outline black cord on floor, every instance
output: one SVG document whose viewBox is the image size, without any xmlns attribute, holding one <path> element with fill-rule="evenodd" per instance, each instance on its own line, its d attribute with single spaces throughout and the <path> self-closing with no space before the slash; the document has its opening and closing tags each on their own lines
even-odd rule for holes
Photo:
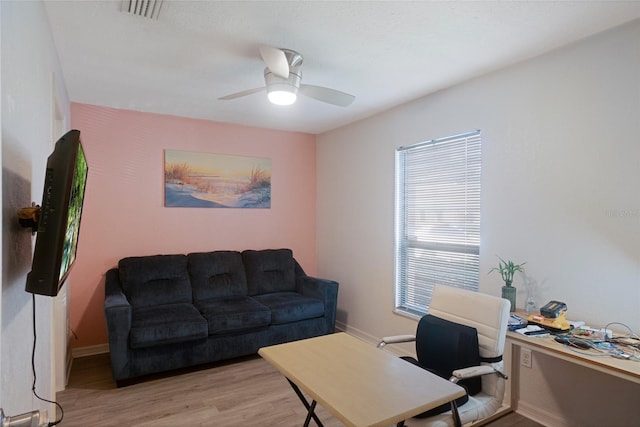
<svg viewBox="0 0 640 427">
<path fill-rule="evenodd" d="M 45 399 L 39 396 L 36 391 L 36 372 L 35 363 L 36 341 L 36 305 L 35 294 L 32 294 L 32 302 L 33 308 L 32 312 L 33 316 L 33 341 L 32 356 L 31 360 L 32 364 L 33 379 L 32 388 L 33 395 L 40 400 L 48 403 L 55 404 L 60 411 L 60 419 L 54 422 L 47 423 L 49 427 L 55 426 L 61 422 L 64 416 L 64 412 L 62 406 L 58 402 Z"/>
</svg>

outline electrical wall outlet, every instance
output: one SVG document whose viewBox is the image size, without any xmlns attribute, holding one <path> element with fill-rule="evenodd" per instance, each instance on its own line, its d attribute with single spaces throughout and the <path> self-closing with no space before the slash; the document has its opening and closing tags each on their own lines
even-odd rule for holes
<svg viewBox="0 0 640 427">
<path fill-rule="evenodd" d="M 532 353 L 531 349 L 521 347 L 520 352 L 520 361 L 522 366 L 524 367 L 531 368 L 532 366 Z"/>
</svg>

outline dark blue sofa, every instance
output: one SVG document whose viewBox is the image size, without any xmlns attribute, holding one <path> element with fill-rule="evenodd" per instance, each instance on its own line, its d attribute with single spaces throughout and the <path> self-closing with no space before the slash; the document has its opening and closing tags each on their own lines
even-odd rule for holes
<svg viewBox="0 0 640 427">
<path fill-rule="evenodd" d="M 113 377 L 122 386 L 127 380 L 149 374 L 253 354 L 265 346 L 332 333 L 335 327 L 338 282 L 307 276 L 288 249 L 271 250 L 221 251 L 183 255 L 160 255 L 124 258 L 106 274 L 105 293 L 105 312 Z"/>
</svg>

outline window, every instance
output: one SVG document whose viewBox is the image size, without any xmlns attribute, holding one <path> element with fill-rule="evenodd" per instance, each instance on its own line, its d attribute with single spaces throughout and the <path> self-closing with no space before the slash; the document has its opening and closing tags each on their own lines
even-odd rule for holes
<svg viewBox="0 0 640 427">
<path fill-rule="evenodd" d="M 478 290 L 479 272 L 480 219 L 481 136 L 479 130 L 466 134 L 429 141 L 399 148 L 396 153 L 396 224 L 395 275 L 396 311 L 412 315 L 421 316 L 427 312 L 434 286 L 440 284 L 474 290 Z"/>
</svg>

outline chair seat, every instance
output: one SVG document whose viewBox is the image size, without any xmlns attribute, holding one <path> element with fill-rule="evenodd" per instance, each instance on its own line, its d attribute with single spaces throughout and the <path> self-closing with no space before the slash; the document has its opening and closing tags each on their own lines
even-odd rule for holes
<svg viewBox="0 0 640 427">
<path fill-rule="evenodd" d="M 488 394 L 484 392 L 480 392 L 474 396 L 470 396 L 468 401 L 463 405 L 458 408 L 460 418 L 462 425 L 485 418 L 495 413 L 500 407 L 502 402 L 494 396 Z M 451 410 L 431 417 L 422 419 L 418 418 L 412 418 L 409 424 L 413 427 L 454 427 L 454 423 Z M 496 386 L 501 389 L 496 392 L 498 396 L 503 396 L 505 381 L 497 381 Z"/>
</svg>

